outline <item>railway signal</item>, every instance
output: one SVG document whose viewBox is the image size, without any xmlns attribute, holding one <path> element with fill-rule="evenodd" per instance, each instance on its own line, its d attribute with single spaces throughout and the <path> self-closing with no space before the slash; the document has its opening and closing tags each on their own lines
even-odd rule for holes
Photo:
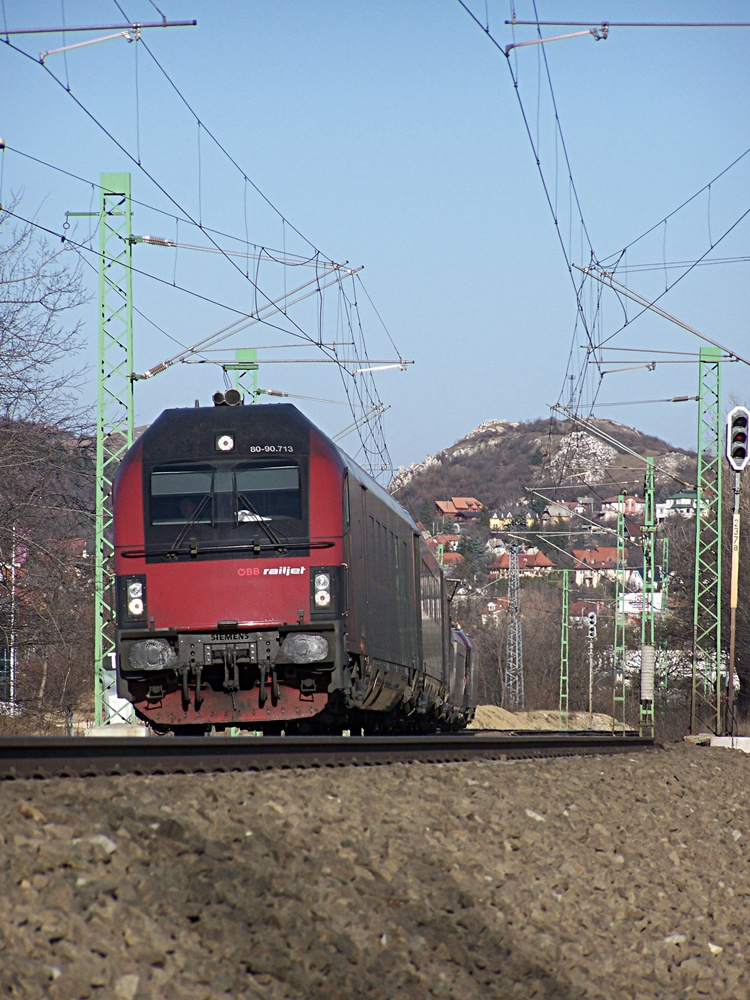
<svg viewBox="0 0 750 1000">
<path fill-rule="evenodd" d="M 588 648 L 589 670 L 589 714 L 593 716 L 593 691 L 594 669 L 594 640 L 597 634 L 597 616 L 596 612 L 590 611 L 587 616 L 588 630 Z"/>
<path fill-rule="evenodd" d="M 597 634 L 596 624 L 597 626 L 597 616 L 595 612 L 590 612 L 588 615 L 588 639 L 594 639 Z"/>
<path fill-rule="evenodd" d="M 730 412 L 727 421 L 726 456 L 731 467 L 735 472 L 741 472 L 745 467 L 750 459 L 749 443 L 750 421 L 750 412 L 745 406 L 736 406 Z"/>
<path fill-rule="evenodd" d="M 738 589 L 740 546 L 740 507 L 741 473 L 750 458 L 749 446 L 750 412 L 745 406 L 736 406 L 728 413 L 727 421 L 726 457 L 735 474 L 734 481 L 734 499 L 732 529 L 730 586 L 730 638 L 728 682 L 725 728 L 726 732 L 733 733 L 733 710 L 736 633 L 736 618 L 738 603 Z"/>
</svg>

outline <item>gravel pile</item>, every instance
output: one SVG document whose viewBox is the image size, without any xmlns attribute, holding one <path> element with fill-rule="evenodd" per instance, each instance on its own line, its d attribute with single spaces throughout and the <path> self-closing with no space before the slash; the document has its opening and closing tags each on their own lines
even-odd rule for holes
<svg viewBox="0 0 750 1000">
<path fill-rule="evenodd" d="M 497 706 L 486 705 L 477 707 L 475 717 L 468 729 L 527 730 L 557 730 L 565 727 L 561 723 L 561 717 L 558 711 L 538 710 L 527 712 L 516 711 L 511 712 Z M 567 728 L 575 730 L 593 730 L 611 732 L 616 728 L 612 716 L 600 713 L 570 712 L 567 721 Z"/>
<path fill-rule="evenodd" d="M 0 783 L 0 996 L 54 1000 L 96 997 L 118 1000 L 277 1000 L 420 1000 L 424 998 L 629 998 L 698 997 L 746 999 L 750 993 L 750 798 L 750 758 L 741 752 L 681 745 L 667 749 L 608 757 L 523 762 L 324 769 L 227 775 L 9 782 Z"/>
</svg>

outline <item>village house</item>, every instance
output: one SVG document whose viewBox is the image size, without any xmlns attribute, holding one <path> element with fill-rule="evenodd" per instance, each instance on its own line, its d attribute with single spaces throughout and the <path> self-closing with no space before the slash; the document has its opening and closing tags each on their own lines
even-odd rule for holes
<svg viewBox="0 0 750 1000">
<path fill-rule="evenodd" d="M 578 514 L 584 514 L 590 517 L 599 512 L 599 503 L 594 497 L 586 495 L 577 498 L 575 502 L 574 512 Z"/>
<path fill-rule="evenodd" d="M 445 572 L 452 570 L 459 570 L 465 561 L 464 556 L 457 552 L 453 551 L 444 551 L 438 558 Z"/>
<path fill-rule="evenodd" d="M 627 540 L 635 544 L 641 544 L 643 533 L 643 528 L 642 524 L 631 520 L 626 520 L 624 524 L 626 540 Z"/>
<path fill-rule="evenodd" d="M 506 530 L 511 526 L 513 519 L 512 515 L 509 514 L 502 516 L 496 511 L 489 515 L 489 529 L 491 533 L 496 532 L 500 532 Z"/>
<path fill-rule="evenodd" d="M 569 611 L 569 616 L 572 621 L 580 623 L 586 622 L 589 614 L 596 614 L 597 616 L 606 612 L 606 605 L 600 602 L 591 600 L 579 600 L 570 604 Z"/>
<path fill-rule="evenodd" d="M 557 524 L 569 521 L 574 511 L 574 504 L 567 503 L 562 501 L 552 501 L 544 509 L 542 513 L 542 522 L 549 523 Z"/>
<path fill-rule="evenodd" d="M 433 549 L 437 550 L 440 545 L 444 551 L 457 551 L 461 540 L 461 536 L 457 534 L 444 534 L 440 533 L 429 539 L 428 543 Z"/>
<path fill-rule="evenodd" d="M 596 588 L 605 579 L 615 582 L 617 575 L 617 549 L 613 547 L 600 547 L 593 549 L 573 549 L 572 554 L 576 560 L 574 568 L 575 576 L 575 585 Z M 623 583 L 627 584 L 631 577 L 631 570 L 627 568 L 623 572 Z M 628 551 L 625 549 L 625 561 L 627 566 Z"/>
<path fill-rule="evenodd" d="M 460 535 L 439 534 L 435 536 L 426 538 L 426 543 L 445 570 L 454 569 L 461 565 L 464 561 L 464 557 L 456 551 L 461 539 Z"/>
<path fill-rule="evenodd" d="M 442 518 L 453 521 L 472 519 L 479 516 L 484 508 L 481 502 L 472 497 L 453 497 L 448 500 L 441 500 L 435 501 L 435 506 L 437 515 Z"/>
<path fill-rule="evenodd" d="M 489 528 L 491 533 L 497 533 L 512 530 L 514 526 L 520 526 L 524 525 L 528 528 L 534 527 L 536 523 L 536 515 L 526 502 L 520 502 L 512 509 L 501 515 L 496 512 L 490 515 L 489 520 Z"/>
<path fill-rule="evenodd" d="M 508 597 L 505 596 L 488 601 L 486 605 L 481 609 L 480 616 L 483 625 L 491 624 L 498 625 L 502 614 L 507 611 L 508 605 Z"/>
<path fill-rule="evenodd" d="M 534 577 L 548 576 L 556 566 L 551 560 L 536 548 L 532 548 L 524 552 L 519 552 L 518 556 L 519 570 L 519 576 Z M 488 576 L 491 581 L 509 576 L 510 554 L 506 552 L 488 567 Z"/>
<path fill-rule="evenodd" d="M 656 504 L 655 509 L 657 523 L 669 517 L 679 516 L 684 517 L 690 517 L 694 516 L 697 508 L 697 492 L 694 490 L 684 490 L 666 498 L 663 502 Z"/>
<path fill-rule="evenodd" d="M 498 557 L 507 550 L 507 545 L 505 540 L 491 537 L 489 537 L 484 547 L 485 552 L 493 558 Z"/>
<path fill-rule="evenodd" d="M 615 520 L 620 512 L 624 513 L 625 517 L 631 519 L 643 516 L 645 509 L 645 500 L 635 495 L 626 494 L 622 498 L 622 505 L 619 496 L 610 497 L 602 501 L 601 510 L 601 516 L 603 520 L 610 521 Z"/>
</svg>

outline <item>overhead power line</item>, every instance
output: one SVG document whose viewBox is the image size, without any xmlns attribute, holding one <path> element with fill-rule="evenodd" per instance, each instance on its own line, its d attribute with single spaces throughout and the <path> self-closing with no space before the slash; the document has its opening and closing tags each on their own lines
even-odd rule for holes
<svg viewBox="0 0 750 1000">
<path fill-rule="evenodd" d="M 43 67 L 50 76 L 69 96 L 81 110 L 134 165 L 139 168 L 157 189 L 181 212 L 186 215 L 189 221 L 203 232 L 216 248 L 223 253 L 222 249 L 212 236 L 169 192 L 156 178 L 111 132 L 73 93 L 44 63 Z M 240 268 L 232 258 L 224 254 L 232 267 L 249 282 L 260 296 L 269 304 L 273 301 L 253 279 Z M 295 321 L 287 317 L 292 325 L 298 330 L 300 335 L 305 339 L 314 340 Z M 27 53 L 10 43 L 5 43 L 27 58 L 33 58 Z"/>
<path fill-rule="evenodd" d="M 114 3 L 128 24 L 91 25 L 44 29 L 21 29 L 18 34 L 33 34 L 46 31 L 111 31 L 132 32 L 134 37 L 126 37 L 143 45 L 163 76 L 198 125 L 200 135 L 207 135 L 241 176 L 245 184 L 245 192 L 251 186 L 276 214 L 284 226 L 298 235 L 314 252 L 309 255 L 293 255 L 283 251 L 269 251 L 266 247 L 255 246 L 256 258 L 290 265 L 309 264 L 317 269 L 340 268 L 345 272 L 328 284 L 338 283 L 339 305 L 337 323 L 355 332 L 359 331 L 356 363 L 363 378 L 353 379 L 354 385 L 347 385 L 351 380 L 351 366 L 343 363 L 345 359 L 329 351 L 321 343 L 323 336 L 312 337 L 287 312 L 286 308 L 278 310 L 273 298 L 260 287 L 257 268 L 253 277 L 235 261 L 237 257 L 254 257 L 252 252 L 245 254 L 238 250 L 228 250 L 220 245 L 216 238 L 216 231 L 203 224 L 200 207 L 200 190 L 199 195 L 198 218 L 194 217 L 141 162 L 139 145 L 135 156 L 113 133 L 57 75 L 40 59 L 41 65 L 50 76 L 71 98 L 79 108 L 130 161 L 134 163 L 151 182 L 186 219 L 187 223 L 197 227 L 214 247 L 213 252 L 220 254 L 255 288 L 256 304 L 253 313 L 263 315 L 266 310 L 281 312 L 285 324 L 294 329 L 284 329 L 285 333 L 306 341 L 319 350 L 338 366 L 339 374 L 350 406 L 368 405 L 378 414 L 385 409 L 380 402 L 371 376 L 372 368 L 365 345 L 354 283 L 351 296 L 340 279 L 346 276 L 354 278 L 356 269 L 348 269 L 331 261 L 322 264 L 320 251 L 276 207 L 248 176 L 218 139 L 198 116 L 178 86 L 144 41 L 140 28 L 146 24 L 128 19 L 120 3 Z M 11 43 L 9 30 L 2 36 L 9 47 L 32 61 L 37 62 L 29 53 Z M 376 447 L 377 452 L 390 464 L 384 442 Z M 322 327 L 324 316 L 324 304 L 321 297 L 317 324 Z M 318 275 L 317 286 L 311 294 L 321 294 L 325 284 Z M 368 437 L 359 435 L 363 447 L 368 454 Z M 164 27 L 170 24 L 162 14 L 162 21 L 153 27 Z M 165 239 L 163 244 L 177 246 L 179 240 L 169 241 Z M 193 26 L 194 22 L 174 22 L 175 25 Z M 378 319 L 392 343 L 392 339 L 379 315 Z M 252 246 L 247 238 L 238 241 L 248 247 Z M 82 253 L 90 249 L 81 244 L 77 249 Z M 241 316 L 248 316 L 247 310 L 235 310 Z M 268 326 L 279 329 L 275 324 L 265 320 Z M 373 441 L 374 428 L 367 428 Z M 72 248 L 75 241 L 69 241 Z M 177 287 L 173 280 L 171 287 Z M 154 243 L 163 241 L 152 239 Z M 204 300 L 211 301 L 206 295 Z"/>
<path fill-rule="evenodd" d="M 606 27 L 629 28 L 649 28 L 653 27 L 668 28 L 741 28 L 750 27 L 750 22 L 619 22 L 605 21 Z M 503 22 L 507 25 L 516 26 L 532 26 L 537 27 L 542 26 L 577 27 L 590 26 L 591 22 L 532 20 L 524 21 L 513 18 Z"/>
<path fill-rule="evenodd" d="M 656 304 L 656 300 L 651 300 L 628 288 L 614 278 L 612 274 L 600 268 L 582 268 L 577 265 L 572 265 L 578 270 L 585 274 L 589 275 L 614 291 L 634 301 L 645 309 L 652 311 L 661 317 L 668 320 L 707 343 L 725 352 L 732 359 L 750 365 L 750 360 L 740 355 L 735 351 L 709 337 L 683 321 L 672 315 Z"/>
<path fill-rule="evenodd" d="M 553 217 L 553 221 L 572 277 L 572 262 L 565 248 L 556 211 L 545 177 L 545 172 L 524 109 L 517 77 L 511 65 L 509 56 L 510 52 L 524 45 L 535 45 L 541 42 L 591 33 L 594 38 L 605 37 L 609 29 L 615 27 L 749 27 L 750 22 L 623 22 L 601 21 L 599 30 L 592 25 L 592 21 L 542 20 L 538 16 L 532 20 L 520 21 L 514 16 L 504 22 L 513 29 L 522 25 L 534 27 L 538 36 L 535 40 L 517 43 L 514 32 L 512 45 L 504 45 L 491 33 L 488 17 L 484 24 L 471 10 L 465 0 L 457 0 L 461 6 L 481 29 L 494 46 L 506 57 L 529 140 L 531 144 L 547 202 Z M 597 366 L 601 380 L 602 370 L 595 352 L 593 328 L 598 319 L 601 302 L 601 290 L 596 297 L 595 310 L 590 329 L 584 313 L 583 295 L 585 283 L 585 276 L 575 288 L 579 317 L 584 327 L 589 356 Z M 748 148 L 698 192 L 684 202 L 663 220 L 652 227 L 638 239 L 642 239 L 706 190 L 710 192 L 712 184 L 740 162 L 750 152 Z M 571 189 L 575 194 L 575 188 L 564 142 L 545 53 L 543 46 L 540 50 L 540 59 L 544 61 L 555 120 L 555 129 L 561 140 L 569 175 Z M 581 399 L 586 379 L 585 373 L 586 365 L 581 368 L 577 381 L 569 374 L 574 356 L 571 350 L 562 396 L 571 381 L 569 405 L 573 406 L 574 398 Z M 675 280 L 680 280 L 695 267 L 709 263 L 705 259 L 721 240 L 739 224 L 747 213 L 743 213 L 718 241 L 710 240 L 710 248 L 696 260 L 685 262 L 682 273 Z M 547 39 L 543 38 L 540 30 L 542 26 L 580 28 L 587 30 Z M 600 266 L 589 239 L 591 258 L 590 269 L 581 269 L 586 277 L 595 275 L 594 268 Z M 581 207 L 576 197 L 576 202 L 584 234 L 585 228 Z M 626 319 L 625 323 L 603 343 L 608 342 L 630 322 Z M 628 247 L 614 255 L 617 259 L 615 265 L 622 259 Z M 681 264 L 670 264 L 670 268 L 679 268 Z M 667 264 L 661 263 L 661 269 L 666 270 Z M 643 265 L 637 270 L 645 270 L 648 265 Z M 674 286 L 676 282 L 672 282 L 665 291 Z M 615 267 L 609 266 L 610 274 Z M 644 301 L 643 307 L 648 308 Z"/>
<path fill-rule="evenodd" d="M 605 431 L 590 420 L 581 418 L 564 406 L 558 405 L 550 405 L 550 409 L 569 419 L 589 433 L 600 438 L 617 449 L 639 460 L 644 461 L 644 456 Z M 673 471 L 654 465 L 656 471 L 668 477 L 686 488 L 694 488 L 695 484 L 688 483 L 676 475 Z"/>
<path fill-rule="evenodd" d="M 588 319 L 583 298 L 583 285 L 576 282 L 572 267 L 572 259 L 565 242 L 556 205 L 546 178 L 538 145 L 534 138 L 531 125 L 522 98 L 518 78 L 510 58 L 514 45 L 504 46 L 493 36 L 488 25 L 484 26 L 463 0 L 457 1 L 481 29 L 492 43 L 505 57 L 525 129 L 561 250 L 567 267 L 577 306 L 577 323 L 581 322 L 587 341 L 593 351 L 594 345 L 593 324 Z M 576 208 L 580 225 L 591 255 L 595 255 L 574 178 L 571 164 L 563 132 L 546 54 L 542 46 L 540 57 L 543 61 L 548 89 L 554 114 L 556 136 L 561 146 L 573 202 Z M 583 380 L 585 376 L 585 365 L 580 370 L 577 388 L 579 399 L 583 391 Z M 594 33 L 595 38 L 607 37 Z M 538 41 L 544 41 L 540 33 Z"/>
<path fill-rule="evenodd" d="M 286 225 L 311 247 L 316 246 L 293 225 L 265 194 L 248 176 L 225 147 L 200 118 L 179 88 L 153 53 L 144 40 L 141 40 L 141 44 L 160 72 L 198 125 L 240 174 L 243 178 L 278 216 L 282 221 Z M 125 16 L 122 5 L 116 0 L 115 1 L 116 8 Z"/>
<path fill-rule="evenodd" d="M 259 257 L 288 266 L 315 266 L 321 259 L 328 264 L 335 263 L 314 248 L 311 254 L 297 254 L 256 243 L 245 238 L 203 224 L 199 224 L 184 215 L 178 215 L 136 198 L 131 198 L 132 204 L 168 218 L 176 223 L 196 228 L 208 234 L 235 241 L 249 247 L 253 247 Z M 100 182 L 74 173 L 26 152 L 3 141 L 2 148 L 7 151 L 86 185 L 95 190 L 100 190 Z M 169 239 L 151 236 L 143 237 L 143 241 L 178 247 L 183 245 Z M 195 245 L 185 245 L 188 249 L 202 249 L 208 252 L 222 252 L 205 247 L 200 248 Z M 243 256 L 241 251 L 230 251 L 225 249 L 224 253 L 228 255 Z M 348 261 L 344 261 L 340 266 L 347 266 Z M 254 256 L 248 252 L 245 256 Z"/>
</svg>

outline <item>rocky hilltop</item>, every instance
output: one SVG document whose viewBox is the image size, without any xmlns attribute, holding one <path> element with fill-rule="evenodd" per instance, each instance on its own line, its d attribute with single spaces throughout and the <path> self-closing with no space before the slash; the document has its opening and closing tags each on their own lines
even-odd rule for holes
<svg viewBox="0 0 750 1000">
<path fill-rule="evenodd" d="M 529 488 L 556 492 L 568 499 L 574 499 L 574 491 L 562 488 L 579 486 L 581 495 L 593 489 L 599 494 L 611 495 L 623 488 L 629 492 L 643 494 L 643 463 L 631 453 L 654 457 L 658 495 L 667 495 L 694 483 L 696 475 L 696 454 L 682 449 L 676 449 L 662 440 L 623 424 L 607 420 L 590 420 L 588 424 L 619 444 L 620 448 L 572 421 L 542 420 L 522 423 L 492 419 L 485 421 L 456 443 L 419 463 L 399 468 L 390 485 L 391 492 L 418 518 L 424 518 L 434 505 L 434 500 L 456 496 L 474 496 L 490 509 L 508 509 L 527 496 Z"/>
</svg>

